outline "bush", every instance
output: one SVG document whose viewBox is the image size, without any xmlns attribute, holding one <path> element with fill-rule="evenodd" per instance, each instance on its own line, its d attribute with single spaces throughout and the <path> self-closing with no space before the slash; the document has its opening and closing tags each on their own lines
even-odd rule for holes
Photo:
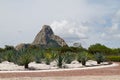
<svg viewBox="0 0 120 80">
<path fill-rule="evenodd" d="M 81 62 L 83 64 L 81 65 L 86 65 L 86 62 L 88 58 L 86 57 L 88 57 L 88 53 L 84 51 L 85 52 L 78 53 L 77 57 L 77 61 Z"/>
<path fill-rule="evenodd" d="M 64 52 L 64 62 L 68 64 L 70 64 L 74 59 L 75 61 L 75 53 L 70 52 L 66 52 L 65 54 Z"/>
<path fill-rule="evenodd" d="M 49 65 L 52 60 L 52 56 L 51 53 L 45 53 L 45 59 L 44 59 L 46 64 Z"/>
<path fill-rule="evenodd" d="M 64 57 L 62 53 L 60 53 L 62 54 L 58 53 L 57 58 L 57 66 L 60 68 L 62 68 Z"/>
<path fill-rule="evenodd" d="M 33 52 L 35 56 L 35 62 L 37 63 L 41 63 L 44 58 L 44 52 L 40 50 L 39 51 Z"/>
<path fill-rule="evenodd" d="M 27 65 L 34 60 L 31 54 L 26 52 L 27 53 L 22 54 L 19 58 L 19 63 L 20 65 L 24 65 L 25 69 L 26 68 L 30 67 Z"/>
<path fill-rule="evenodd" d="M 95 58 L 97 62 L 97 64 L 99 64 L 105 60 L 105 58 L 102 53 L 95 53 Z"/>
<path fill-rule="evenodd" d="M 17 53 L 13 50 L 6 50 L 6 51 L 2 53 L 1 57 L 3 61 L 14 62 L 15 60 L 15 53 Z"/>
<path fill-rule="evenodd" d="M 111 61 L 120 62 L 120 56 L 108 56 L 105 58 L 109 61 Z"/>
</svg>

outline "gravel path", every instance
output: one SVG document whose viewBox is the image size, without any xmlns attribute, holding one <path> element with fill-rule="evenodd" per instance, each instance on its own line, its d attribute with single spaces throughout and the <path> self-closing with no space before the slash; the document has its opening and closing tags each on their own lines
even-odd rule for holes
<svg viewBox="0 0 120 80">
<path fill-rule="evenodd" d="M 15 72 L 17 73 L 12 72 L 14 73 L 10 72 L 12 73 L 0 73 L 0 80 L 2 80 L 2 78 L 13 78 L 16 77 L 14 78 L 25 77 L 33 77 L 31 78 L 35 77 L 33 78 L 38 77 L 61 77 L 59 76 L 66 77 L 71 77 L 72 76 L 77 77 L 82 76 L 80 77 L 87 76 L 116 76 L 116 74 L 119 80 L 120 80 L 120 77 L 118 77 L 120 74 L 120 62 L 119 64 L 118 62 L 119 66 L 114 67 L 110 67 L 106 68 L 96 69 L 82 70 L 76 70 L 64 71 L 60 71 L 46 72 L 27 72 L 21 73 L 23 72 L 19 73 Z M 26 79 L 29 80 L 33 80 L 31 79 Z M 38 80 L 42 80 L 40 79 L 35 79 Z M 118 79 L 113 79 L 116 80 Z M 14 79 L 10 79 L 12 80 Z M 18 78 L 17 80 L 19 80 Z M 58 80 L 60 80 L 59 78 Z M 100 78 L 99 80 L 101 80 Z"/>
</svg>

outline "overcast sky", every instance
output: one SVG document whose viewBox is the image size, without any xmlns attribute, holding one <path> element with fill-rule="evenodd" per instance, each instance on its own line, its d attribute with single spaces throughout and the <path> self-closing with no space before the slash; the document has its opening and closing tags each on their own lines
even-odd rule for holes
<svg viewBox="0 0 120 80">
<path fill-rule="evenodd" d="M 31 43 L 34 39 L 35 35 L 39 32 L 41 28 L 44 24 L 49 25 L 51 26 L 55 34 L 58 35 L 64 39 L 70 45 L 71 45 L 75 42 L 79 42 L 80 43 L 85 47 L 87 47 L 92 44 L 99 43 L 103 44 L 109 47 L 120 47 L 120 0 L 0 0 L 0 47 L 4 47 L 4 45 L 12 45 L 16 46 L 17 44 L 24 43 Z"/>
</svg>

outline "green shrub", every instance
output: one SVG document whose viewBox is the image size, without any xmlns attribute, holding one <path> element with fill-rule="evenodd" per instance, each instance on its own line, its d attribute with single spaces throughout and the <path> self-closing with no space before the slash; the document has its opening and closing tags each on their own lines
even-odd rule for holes
<svg viewBox="0 0 120 80">
<path fill-rule="evenodd" d="M 120 62 L 120 56 L 108 56 L 105 58 L 109 61 L 111 61 Z"/>
<path fill-rule="evenodd" d="M 64 62 L 68 64 L 70 64 L 74 59 L 75 61 L 75 56 L 76 58 L 75 53 L 70 52 L 66 52 L 65 54 L 64 52 Z"/>
<path fill-rule="evenodd" d="M 62 53 L 58 53 L 57 60 L 57 66 L 60 68 L 62 68 L 63 63 L 64 59 L 64 57 Z"/>
<path fill-rule="evenodd" d="M 25 69 L 26 68 L 30 67 L 27 65 L 34 60 L 31 54 L 27 53 L 22 54 L 19 58 L 19 63 L 20 65 L 24 65 Z"/>
<path fill-rule="evenodd" d="M 46 64 L 49 65 L 52 60 L 52 56 L 51 53 L 44 53 L 45 55 L 45 59 L 44 59 Z"/>
<path fill-rule="evenodd" d="M 78 53 L 77 57 L 77 61 L 81 62 L 83 64 L 81 65 L 86 65 L 86 61 L 88 60 L 88 53 L 84 51 L 85 52 Z"/>
<path fill-rule="evenodd" d="M 13 50 L 7 50 L 3 52 L 1 56 L 3 61 L 14 62 L 15 60 L 15 53 L 17 53 Z"/>
<path fill-rule="evenodd" d="M 35 56 L 35 62 L 37 63 L 41 63 L 43 61 L 44 57 L 44 52 L 40 50 L 39 50 L 35 52 L 33 52 Z"/>
<path fill-rule="evenodd" d="M 95 53 L 95 58 L 97 62 L 97 64 L 101 64 L 99 63 L 104 62 L 105 58 L 102 53 Z"/>
</svg>

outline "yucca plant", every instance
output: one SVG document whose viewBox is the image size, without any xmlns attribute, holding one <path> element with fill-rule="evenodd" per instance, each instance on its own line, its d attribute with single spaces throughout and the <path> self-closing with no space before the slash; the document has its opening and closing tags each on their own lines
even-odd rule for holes
<svg viewBox="0 0 120 80">
<path fill-rule="evenodd" d="M 13 50 L 6 50 L 2 55 L 2 57 L 4 61 L 13 62 L 15 61 L 15 51 Z"/>
<path fill-rule="evenodd" d="M 99 64 L 105 60 L 105 58 L 102 53 L 95 53 L 95 58 L 97 62 L 97 64 Z"/>
<path fill-rule="evenodd" d="M 75 61 L 75 53 L 70 52 L 66 52 L 65 54 L 64 52 L 64 62 L 68 64 L 70 64 L 74 59 Z"/>
<path fill-rule="evenodd" d="M 85 52 L 78 53 L 77 57 L 77 61 L 81 62 L 83 64 L 81 65 L 86 65 L 86 64 L 88 53 L 84 51 Z"/>
<path fill-rule="evenodd" d="M 28 64 L 34 60 L 34 59 L 31 54 L 26 52 L 27 53 L 22 54 L 19 58 L 19 63 L 20 65 L 24 65 L 24 66 L 27 70 L 29 68 Z"/>
<path fill-rule="evenodd" d="M 34 52 L 35 58 L 35 62 L 38 63 L 42 63 L 43 59 L 45 58 L 44 53 L 44 51 L 40 50 L 36 50 L 38 51 Z"/>
<path fill-rule="evenodd" d="M 52 60 L 52 56 L 51 53 L 45 53 L 45 59 L 44 59 L 46 64 L 49 65 Z"/>
<path fill-rule="evenodd" d="M 57 60 L 57 65 L 59 68 L 63 68 L 62 67 L 63 64 L 64 58 L 63 54 L 58 53 L 57 58 L 56 62 Z"/>
<path fill-rule="evenodd" d="M 23 65 L 24 65 L 24 66 L 27 70 L 29 68 L 28 64 L 34 60 L 33 56 L 29 50 L 24 50 L 20 52 L 21 54 L 19 56 L 18 60 L 18 64 Z"/>
</svg>

